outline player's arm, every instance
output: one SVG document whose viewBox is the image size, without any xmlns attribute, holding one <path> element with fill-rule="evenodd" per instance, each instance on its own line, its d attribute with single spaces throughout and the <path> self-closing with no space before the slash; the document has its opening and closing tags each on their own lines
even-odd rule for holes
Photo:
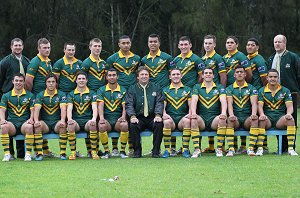
<svg viewBox="0 0 300 198">
<path fill-rule="evenodd" d="M 222 95 L 221 94 L 219 98 L 221 105 L 221 114 L 224 118 L 225 120 L 226 118 L 227 112 L 226 114 L 227 110 L 227 101 L 226 96 L 227 95 L 223 94 Z"/>
<path fill-rule="evenodd" d="M 28 124 L 34 124 L 34 109 L 36 108 L 32 107 L 30 109 L 30 117 L 27 121 Z"/>
<path fill-rule="evenodd" d="M 196 116 L 197 115 L 196 110 L 198 99 L 198 95 L 192 95 L 192 97 L 189 111 L 191 116 L 192 116 L 192 118 L 196 118 L 193 116 Z"/>
<path fill-rule="evenodd" d="M 167 101 L 164 101 L 163 115 L 163 119 L 165 120 L 170 119 L 170 116 L 167 114 L 166 109 Z"/>
<path fill-rule="evenodd" d="M 229 117 L 235 117 L 233 109 L 233 100 L 232 96 L 227 96 L 227 105 Z"/>
<path fill-rule="evenodd" d="M 5 117 L 6 109 L 1 107 L 0 110 L 0 125 L 5 123 L 6 121 Z"/>
<path fill-rule="evenodd" d="M 203 82 L 202 71 L 200 72 L 198 72 L 198 83 L 202 83 Z"/>
<path fill-rule="evenodd" d="M 227 75 L 225 70 L 224 72 L 220 72 L 219 74 L 220 78 L 220 84 L 222 84 L 225 89 L 227 82 Z"/>
<path fill-rule="evenodd" d="M 33 83 L 34 77 L 27 75 L 26 74 L 25 83 L 25 89 L 29 91 L 32 91 L 33 85 Z"/>
<path fill-rule="evenodd" d="M 35 124 L 33 125 L 36 127 L 40 126 L 41 124 L 39 120 L 39 117 L 41 108 L 41 104 L 35 104 L 34 106 L 33 119 Z"/>
<path fill-rule="evenodd" d="M 98 104 L 98 112 L 100 120 L 100 123 L 103 123 L 101 121 L 105 120 L 104 119 L 104 101 L 99 101 Z"/>
<path fill-rule="evenodd" d="M 73 121 L 72 116 L 73 107 L 73 103 L 68 103 L 67 108 L 67 117 L 68 123 Z"/>
<path fill-rule="evenodd" d="M 286 114 L 288 114 L 292 115 L 294 110 L 293 109 L 293 102 L 291 101 L 289 101 L 285 103 L 286 105 L 286 110 L 287 108 Z"/>
<path fill-rule="evenodd" d="M 252 80 L 253 75 L 251 67 L 250 67 L 246 69 L 246 77 L 245 78 L 246 82 L 250 83 Z"/>
<path fill-rule="evenodd" d="M 257 102 L 258 104 L 258 96 L 256 95 L 254 95 L 250 97 L 250 100 L 252 108 L 252 115 L 257 115 L 258 107 Z"/>
<path fill-rule="evenodd" d="M 98 109 L 97 111 L 98 106 L 97 108 L 97 102 L 92 102 L 92 110 L 93 114 L 92 121 L 94 121 L 96 123 L 97 118 L 98 114 Z"/>
<path fill-rule="evenodd" d="M 66 119 L 67 115 L 66 117 L 67 113 L 67 105 L 65 104 L 60 104 L 61 114 L 61 122 L 65 123 Z"/>
</svg>

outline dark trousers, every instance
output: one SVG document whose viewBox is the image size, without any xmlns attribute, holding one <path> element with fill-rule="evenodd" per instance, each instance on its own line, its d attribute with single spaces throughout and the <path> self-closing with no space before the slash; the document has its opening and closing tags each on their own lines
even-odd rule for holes
<svg viewBox="0 0 300 198">
<path fill-rule="evenodd" d="M 160 146 L 162 141 L 162 136 L 163 123 L 161 122 L 154 122 L 154 117 L 147 117 L 141 116 L 139 117 L 138 118 L 139 122 L 134 124 L 130 123 L 129 126 L 129 131 L 134 151 L 134 155 L 141 155 L 142 153 L 142 149 L 140 132 L 146 129 L 150 129 L 153 133 L 153 145 L 152 154 L 154 155 L 158 155 L 159 153 Z"/>
<path fill-rule="evenodd" d="M 24 158 L 25 154 L 24 140 L 16 140 L 17 157 L 18 158 Z M 13 139 L 14 138 L 10 137 L 10 141 L 9 146 L 10 154 L 13 155 L 15 154 L 14 147 Z"/>
</svg>

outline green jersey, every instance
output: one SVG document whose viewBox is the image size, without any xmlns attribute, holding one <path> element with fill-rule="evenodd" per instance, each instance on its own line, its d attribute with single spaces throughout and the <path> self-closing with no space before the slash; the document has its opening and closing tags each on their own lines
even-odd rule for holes
<svg viewBox="0 0 300 198">
<path fill-rule="evenodd" d="M 200 83 L 202 84 L 197 84 L 193 87 L 192 94 L 194 96 L 198 96 L 198 100 L 197 107 L 198 112 L 197 113 L 203 117 L 214 117 L 221 114 L 221 107 L 220 96 L 226 96 L 226 93 L 224 88 L 221 84 L 215 85 L 217 84 L 213 83 L 213 87 L 210 90 L 206 88 L 205 83 Z"/>
<path fill-rule="evenodd" d="M 141 61 L 141 65 L 143 65 L 149 69 L 150 73 L 150 81 L 154 83 L 163 87 L 167 86 L 169 83 L 169 76 L 170 63 L 172 60 L 172 56 L 171 56 L 168 54 L 159 50 L 157 54 L 153 57 L 150 54 L 150 53 L 146 56 L 143 57 Z"/>
<path fill-rule="evenodd" d="M 86 89 L 84 92 L 80 93 L 77 88 L 73 91 L 68 94 L 67 99 L 67 104 L 73 104 L 73 108 L 72 117 L 74 120 L 80 119 L 81 120 L 89 120 L 91 119 L 93 114 L 92 107 L 92 103 L 96 103 L 97 97 L 96 93 L 88 88 L 87 86 Z"/>
<path fill-rule="evenodd" d="M 14 88 L 13 90 L 6 93 L 2 96 L 0 104 L 0 108 L 3 108 L 7 110 L 8 117 L 7 118 L 8 121 L 12 121 L 14 123 L 20 122 L 22 123 L 29 119 L 31 114 L 30 109 L 34 108 L 34 95 L 30 92 L 23 89 L 22 93 L 19 95 L 17 95 Z"/>
<path fill-rule="evenodd" d="M 185 58 L 184 57 L 183 59 L 181 54 L 176 57 L 175 58 L 171 63 L 170 66 L 172 68 L 178 68 L 181 70 L 182 76 L 182 83 L 187 86 L 189 87 L 193 87 L 194 85 L 198 83 L 198 74 L 200 74 L 204 67 L 205 67 L 203 62 L 200 57 L 195 54 L 194 54 L 191 50 Z"/>
<path fill-rule="evenodd" d="M 220 84 L 220 78 L 219 74 L 225 72 L 226 72 L 225 63 L 222 57 L 214 51 L 213 51 L 211 55 L 210 56 L 204 55 L 202 58 L 203 61 L 205 65 L 205 67 L 209 66 L 210 67 L 213 69 L 214 78 L 213 80 L 216 84 Z"/>
<path fill-rule="evenodd" d="M 263 109 L 265 114 L 269 117 L 273 117 L 279 118 L 284 115 L 286 114 L 286 107 L 285 103 L 292 103 L 292 97 L 290 91 L 285 87 L 278 84 L 278 87 L 274 95 L 272 95 L 272 91 L 268 88 L 269 84 L 267 84 L 267 85 L 259 89 L 259 94 L 258 92 L 259 97 L 258 102 L 264 104 Z"/>
<path fill-rule="evenodd" d="M 65 56 L 64 57 L 60 59 L 54 64 L 53 69 L 53 73 L 60 76 L 58 86 L 59 90 L 64 91 L 62 92 L 68 93 L 75 89 L 76 87 L 76 74 L 79 70 L 80 72 L 80 67 L 82 63 L 83 62 L 79 60 L 74 57 L 73 56 L 72 64 L 69 63 Z"/>
<path fill-rule="evenodd" d="M 87 73 L 88 84 L 87 84 L 90 89 L 94 91 L 98 90 L 101 86 L 105 85 L 105 74 L 108 68 L 108 66 L 105 61 L 101 59 L 98 61 L 93 58 L 91 54 L 89 57 L 84 60 L 81 66 L 81 69 Z"/>
<path fill-rule="evenodd" d="M 32 93 L 36 94 L 46 89 L 46 78 L 45 80 L 46 75 L 52 71 L 51 61 L 48 57 L 45 59 L 44 59 L 39 54 L 31 60 L 29 65 L 28 66 L 26 76 L 29 76 L 33 78 L 33 86 Z"/>
<path fill-rule="evenodd" d="M 66 105 L 67 99 L 66 94 L 63 92 L 59 90 L 55 90 L 55 92 L 53 95 L 49 95 L 47 91 L 47 90 L 38 93 L 35 100 L 34 106 L 41 106 L 40 115 L 41 120 L 46 121 L 57 121 L 61 119 L 61 113 L 60 106 Z"/>
<path fill-rule="evenodd" d="M 261 77 L 263 77 L 267 76 L 267 67 L 265 59 L 257 52 L 256 52 L 252 54 L 249 54 L 247 57 L 249 61 L 249 64 L 251 68 L 253 76 L 252 79 L 251 84 L 257 88 L 258 89 L 262 87 L 263 85 L 261 79 Z"/>
<path fill-rule="evenodd" d="M 106 86 L 99 87 L 101 88 L 97 91 L 97 95 L 98 97 L 97 102 L 104 102 L 104 118 L 112 116 L 117 117 L 121 117 L 123 109 L 122 104 L 126 104 L 125 103 L 124 97 L 126 93 L 126 89 L 122 87 L 119 85 L 116 86 L 118 87 L 114 90 L 111 90 L 107 84 Z"/>
<path fill-rule="evenodd" d="M 241 87 L 238 86 L 236 82 L 234 82 L 234 83 L 226 88 L 226 93 L 227 97 L 231 97 L 233 100 L 233 109 L 235 116 L 239 117 L 242 116 L 250 116 L 252 113 L 252 107 L 250 98 L 258 95 L 258 92 L 256 88 L 250 84 L 249 84 L 246 82 L 243 83 L 245 84 Z"/>
<path fill-rule="evenodd" d="M 181 84 L 179 88 L 177 90 L 171 83 L 170 85 L 164 88 L 162 94 L 164 98 L 164 102 L 166 106 L 166 111 L 174 120 L 174 117 L 178 117 L 182 118 L 183 117 L 189 113 L 189 110 L 188 101 L 191 100 L 191 88 L 188 87 Z"/>
<path fill-rule="evenodd" d="M 128 89 L 130 85 L 135 84 L 136 80 L 135 71 L 137 67 L 140 63 L 140 57 L 130 52 L 130 54 L 127 59 L 120 51 L 116 53 L 115 53 L 112 55 L 107 59 L 107 63 L 110 67 L 114 67 L 119 73 L 118 83 L 125 88 Z"/>
<path fill-rule="evenodd" d="M 237 65 L 242 65 L 245 69 L 246 70 L 251 69 L 249 62 L 246 56 L 241 52 L 237 50 L 236 51 L 232 53 L 232 54 L 228 52 L 227 54 L 223 56 L 225 63 L 227 75 L 227 86 L 228 86 L 234 83 L 235 79 L 234 75 L 234 71 Z"/>
</svg>

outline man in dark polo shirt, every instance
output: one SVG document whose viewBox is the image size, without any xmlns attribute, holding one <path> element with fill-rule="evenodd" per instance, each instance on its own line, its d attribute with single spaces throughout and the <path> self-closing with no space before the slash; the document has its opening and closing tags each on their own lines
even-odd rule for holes
<svg viewBox="0 0 300 198">
<path fill-rule="evenodd" d="M 12 82 L 14 74 L 20 73 L 24 75 L 28 65 L 29 65 L 30 60 L 22 54 L 22 53 L 24 46 L 23 41 L 19 38 L 15 38 L 13 39 L 12 39 L 10 47 L 11 47 L 12 53 L 5 57 L 3 59 L 0 63 L 0 96 L 12 90 L 13 86 Z M 22 140 L 18 140 L 17 142 L 16 140 L 17 152 L 17 157 L 20 158 L 24 158 L 25 154 L 24 147 L 24 141 Z M 9 145 L 11 157 L 14 158 L 14 153 L 12 137 L 10 137 L 10 147 Z"/>
</svg>

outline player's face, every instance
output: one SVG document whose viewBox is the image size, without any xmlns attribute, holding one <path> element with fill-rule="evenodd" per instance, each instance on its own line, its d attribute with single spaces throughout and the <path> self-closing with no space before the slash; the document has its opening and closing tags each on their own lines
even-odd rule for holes
<svg viewBox="0 0 300 198">
<path fill-rule="evenodd" d="M 138 77 L 137 77 L 140 84 L 145 85 L 149 82 L 149 74 L 146 70 L 142 70 L 141 72 L 140 70 Z"/>
<path fill-rule="evenodd" d="M 192 44 L 188 42 L 190 41 L 185 40 L 181 41 L 179 41 L 178 47 L 180 50 L 182 55 L 183 54 L 188 54 L 190 51 L 192 47 Z"/>
<path fill-rule="evenodd" d="M 203 80 L 207 82 L 212 82 L 214 77 L 213 71 L 210 69 L 205 69 L 202 74 Z"/>
<path fill-rule="evenodd" d="M 85 87 L 87 83 L 87 79 L 85 75 L 80 75 L 82 74 L 78 75 L 78 76 L 76 80 L 77 85 L 80 89 L 81 88 Z"/>
<path fill-rule="evenodd" d="M 277 35 L 276 37 L 275 35 L 274 42 L 274 48 L 277 53 L 279 53 L 283 52 L 286 48 L 286 44 L 283 36 L 281 35 Z"/>
<path fill-rule="evenodd" d="M 25 81 L 23 77 L 15 76 L 12 82 L 14 86 L 15 89 L 18 90 L 22 90 L 24 87 Z"/>
<path fill-rule="evenodd" d="M 102 49 L 102 43 L 100 42 L 92 42 L 91 47 L 90 45 L 90 50 L 92 55 L 97 57 L 98 55 L 99 57 Z"/>
<path fill-rule="evenodd" d="M 149 50 L 153 52 L 157 52 L 159 50 L 160 44 L 159 39 L 156 37 L 149 37 L 148 40 L 148 44 Z"/>
<path fill-rule="evenodd" d="M 170 79 L 173 84 L 177 84 L 181 83 L 181 80 L 182 76 L 180 70 L 172 70 L 169 76 Z"/>
<path fill-rule="evenodd" d="M 267 76 L 267 80 L 270 85 L 276 85 L 278 81 L 278 74 L 275 72 L 269 72 L 269 74 Z"/>
<path fill-rule="evenodd" d="M 258 51 L 259 47 L 259 46 L 256 45 L 254 41 L 248 41 L 247 46 L 246 44 L 246 49 L 248 54 L 252 54 Z"/>
<path fill-rule="evenodd" d="M 12 54 L 16 55 L 18 56 L 22 54 L 23 48 L 24 47 L 22 42 L 20 41 L 14 41 L 12 45 L 11 46 Z"/>
<path fill-rule="evenodd" d="M 75 53 L 75 45 L 66 45 L 65 49 L 64 50 L 65 56 L 70 59 L 74 57 Z"/>
<path fill-rule="evenodd" d="M 236 44 L 235 42 L 232 38 L 228 38 L 226 42 L 226 47 L 227 51 L 232 52 L 230 51 L 235 51 L 237 48 L 238 46 L 237 42 Z"/>
<path fill-rule="evenodd" d="M 213 39 L 204 39 L 204 48 L 206 52 L 212 52 L 216 46 L 216 44 Z"/>
<path fill-rule="evenodd" d="M 49 56 L 51 51 L 51 47 L 50 43 L 46 43 L 48 44 L 40 44 L 40 45 L 38 49 L 40 55 L 44 57 L 48 57 Z"/>
<path fill-rule="evenodd" d="M 237 81 L 243 81 L 245 79 L 246 75 L 245 70 L 242 68 L 237 68 L 239 69 L 235 69 L 234 76 L 235 77 Z"/>
<path fill-rule="evenodd" d="M 51 77 L 47 79 L 46 82 L 46 86 L 49 91 L 52 91 L 56 89 L 56 81 L 54 77 Z"/>
<path fill-rule="evenodd" d="M 125 39 L 120 39 L 118 44 L 120 49 L 122 50 L 120 51 L 126 52 L 130 51 L 131 46 L 131 42 L 129 38 L 123 38 Z"/>
<path fill-rule="evenodd" d="M 117 83 L 118 76 L 116 72 L 114 71 L 108 71 L 107 76 L 106 74 L 106 78 L 109 84 L 113 84 Z"/>
</svg>

